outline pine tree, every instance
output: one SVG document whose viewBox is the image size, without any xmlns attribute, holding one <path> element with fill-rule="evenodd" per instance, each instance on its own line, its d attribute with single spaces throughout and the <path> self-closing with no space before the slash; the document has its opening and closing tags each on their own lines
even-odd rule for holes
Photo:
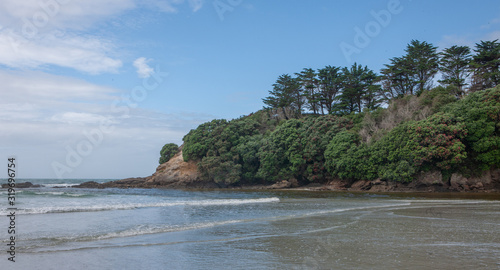
<svg viewBox="0 0 500 270">
<path fill-rule="evenodd" d="M 314 69 L 308 68 L 304 68 L 300 73 L 296 73 L 298 79 L 302 87 L 305 96 L 307 101 L 307 105 L 308 109 L 312 111 L 316 115 L 322 107 L 320 100 L 320 96 L 318 92 L 318 83 L 317 74 Z"/>
<path fill-rule="evenodd" d="M 464 86 L 468 85 L 466 81 L 470 74 L 469 65 L 471 61 L 471 49 L 467 46 L 458 46 L 454 45 L 440 53 L 441 58 L 439 62 L 439 69 L 442 73 L 443 79 L 438 82 L 442 83 L 444 86 L 449 85 L 456 87 L 456 96 L 461 97 L 464 92 Z"/>
<path fill-rule="evenodd" d="M 473 50 L 476 52 L 470 65 L 473 71 L 472 80 L 471 91 L 473 92 L 485 89 L 494 87 L 500 83 L 500 44 L 497 39 L 493 41 L 481 41 L 480 43 L 476 43 L 476 48 Z"/>
<path fill-rule="evenodd" d="M 319 92 L 321 103 L 326 109 L 330 115 L 333 111 L 333 104 L 335 101 L 335 99 L 340 92 L 342 87 L 343 76 L 342 75 L 341 68 L 339 67 L 326 66 L 326 67 L 318 70 L 319 88 L 320 88 Z"/>
</svg>

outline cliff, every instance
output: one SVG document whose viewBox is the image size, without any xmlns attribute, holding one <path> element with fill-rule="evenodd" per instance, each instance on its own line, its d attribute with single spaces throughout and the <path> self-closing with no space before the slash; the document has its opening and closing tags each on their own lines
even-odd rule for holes
<svg viewBox="0 0 500 270">
<path fill-rule="evenodd" d="M 201 180 L 201 178 L 197 168 L 196 162 L 192 161 L 186 162 L 182 158 L 182 150 L 169 160 L 169 161 L 158 166 L 155 173 L 150 176 L 142 178 L 130 178 L 103 183 L 99 183 L 92 181 L 83 183 L 75 187 L 80 188 L 143 188 L 213 188 L 218 187 L 213 183 Z"/>
<path fill-rule="evenodd" d="M 296 181 L 290 180 L 283 180 L 272 185 L 264 186 L 240 186 L 236 188 L 279 189 L 295 188 L 313 190 L 332 190 L 378 192 L 500 192 L 500 169 L 483 172 L 481 176 L 468 178 L 456 173 L 451 176 L 450 180 L 446 181 L 442 181 L 442 174 L 438 171 L 427 172 L 419 174 L 412 182 L 408 183 L 393 182 L 378 180 L 370 181 L 366 180 L 350 181 L 337 179 L 323 185 L 315 184 L 299 187 Z M 216 188 L 220 187 L 213 182 L 206 181 L 201 178 L 195 161 L 185 162 L 182 158 L 182 150 L 169 160 L 169 161 L 158 166 L 155 173 L 150 176 L 142 178 L 129 178 L 105 183 L 89 182 L 82 183 L 78 188 L 194 188 Z"/>
</svg>

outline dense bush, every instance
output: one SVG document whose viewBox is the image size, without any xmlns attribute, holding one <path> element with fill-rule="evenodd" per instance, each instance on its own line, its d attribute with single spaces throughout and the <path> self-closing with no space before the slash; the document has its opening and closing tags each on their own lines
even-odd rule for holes
<svg viewBox="0 0 500 270">
<path fill-rule="evenodd" d="M 224 186 L 237 184 L 268 183 L 295 178 L 302 184 L 313 182 L 321 183 L 334 178 L 353 180 L 371 180 L 378 179 L 402 182 L 411 182 L 420 171 L 440 170 L 447 176 L 454 172 L 464 173 L 467 168 L 476 168 L 475 173 L 500 166 L 500 87 L 473 93 L 460 100 L 455 97 L 451 88 L 439 87 L 418 96 L 405 97 L 393 101 L 389 108 L 345 116 L 323 115 L 309 115 L 296 119 L 285 120 L 272 110 L 263 110 L 251 115 L 230 121 L 214 120 L 203 124 L 188 133 L 184 138 L 183 156 L 185 160 L 196 160 L 203 178 Z"/>
<path fill-rule="evenodd" d="M 310 116 L 299 119 L 292 119 L 279 126 L 268 138 L 263 141 L 263 147 L 259 153 L 259 157 L 261 161 L 261 166 L 258 172 L 258 176 L 268 181 L 276 181 L 282 179 L 295 178 L 301 182 L 320 182 L 329 178 L 325 165 L 324 152 L 330 140 L 335 134 L 344 129 L 352 127 L 352 121 L 340 117 L 329 115 L 323 116 Z"/>
<path fill-rule="evenodd" d="M 169 143 L 164 145 L 160 152 L 160 155 L 159 164 L 162 164 L 169 161 L 178 151 L 179 150 L 179 146 L 177 144 L 171 143 Z"/>
<path fill-rule="evenodd" d="M 473 93 L 463 99 L 444 108 L 443 111 L 448 112 L 454 115 L 460 116 L 468 132 L 467 136 L 465 136 L 464 144 L 468 152 L 469 162 L 476 165 L 482 170 L 487 170 L 491 168 L 500 166 L 500 85 L 495 88 L 489 89 Z"/>
</svg>

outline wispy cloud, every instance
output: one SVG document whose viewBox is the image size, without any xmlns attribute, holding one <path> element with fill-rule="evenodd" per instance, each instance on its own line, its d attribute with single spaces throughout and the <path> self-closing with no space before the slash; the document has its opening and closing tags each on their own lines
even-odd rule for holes
<svg viewBox="0 0 500 270">
<path fill-rule="evenodd" d="M 134 67 L 136 67 L 139 78 L 147 78 L 151 76 L 151 75 L 154 71 L 155 70 L 148 65 L 148 64 L 151 60 L 144 57 L 140 57 L 133 62 Z"/>
<path fill-rule="evenodd" d="M 189 0 L 189 4 L 192 9 L 193 12 L 195 12 L 199 10 L 203 7 L 204 1 L 205 0 Z"/>
<path fill-rule="evenodd" d="M 1 24 L 20 31 L 29 24 L 33 24 L 39 32 L 49 31 L 54 29 L 73 30 L 82 30 L 103 19 L 105 19 L 136 7 L 134 0 L 97 0 L 75 1 L 51 1 L 29 0 L 17 1 L 19 0 L 2 0 L 0 3 L 0 24 Z"/>
<path fill-rule="evenodd" d="M 97 177 L 127 177 L 139 167 L 144 169 L 143 176 L 153 171 L 162 145 L 169 142 L 181 143 L 180 138 L 197 125 L 215 117 L 211 115 L 195 115 L 187 113 L 166 114 L 139 108 L 127 108 L 128 113 L 118 109 L 113 104 L 122 97 L 123 91 L 90 83 L 83 80 L 48 74 L 40 71 L 0 71 L 0 79 L 2 86 L 0 93 L 0 126 L 5 127 L 0 134 L 0 141 L 9 142 L 1 146 L 2 151 L 17 155 L 31 167 L 25 169 L 25 177 L 55 176 L 50 163 L 54 161 L 64 163 L 67 153 L 67 147 L 75 147 L 77 143 L 87 139 L 88 132 L 99 128 L 101 122 L 105 120 L 113 126 L 113 131 L 103 137 L 102 142 L 89 159 L 73 171 L 78 174 L 78 170 L 86 170 L 89 176 L 95 171 Z M 118 173 L 115 168 L 126 167 Z M 89 168 L 87 164 L 91 164 L 97 167 Z M 116 158 L 129 156 L 134 158 Z M 73 177 L 69 173 L 64 177 Z M 120 102 L 122 108 L 126 105 Z"/>
<path fill-rule="evenodd" d="M 186 1 L 184 0 L 146 0 L 141 2 L 148 6 L 153 7 L 160 10 L 160 11 L 168 13 L 174 13 L 178 12 L 178 7 Z M 202 8 L 204 3 L 204 0 L 188 0 L 189 5 L 192 11 L 195 12 Z"/>
<path fill-rule="evenodd" d="M 32 69 L 50 65 L 70 68 L 91 74 L 108 73 L 116 73 L 122 65 L 122 61 L 110 56 L 113 52 L 113 45 L 105 40 L 92 37 L 83 37 L 70 34 L 63 32 L 53 32 L 31 39 L 27 39 L 11 30 L 0 31 L 0 64 L 10 67 L 25 69 Z"/>
<path fill-rule="evenodd" d="M 495 18 L 491 20 L 486 24 L 483 25 L 479 28 L 484 29 L 491 29 L 492 27 L 496 27 L 499 23 L 500 25 L 500 16 L 499 18 Z"/>
</svg>

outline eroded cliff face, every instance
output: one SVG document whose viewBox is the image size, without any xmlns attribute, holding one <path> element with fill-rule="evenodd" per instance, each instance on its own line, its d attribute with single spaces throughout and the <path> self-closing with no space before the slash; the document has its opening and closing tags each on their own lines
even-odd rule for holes
<svg viewBox="0 0 500 270">
<path fill-rule="evenodd" d="M 201 180 L 199 172 L 198 173 L 196 162 L 192 161 L 186 162 L 182 158 L 182 150 L 169 160 L 169 161 L 158 166 L 155 173 L 151 176 L 146 179 L 145 184 L 149 186 L 176 187 L 201 187 L 210 186 L 210 183 Z"/>
<path fill-rule="evenodd" d="M 87 182 L 75 187 L 84 188 L 153 188 L 207 188 L 218 187 L 213 183 L 202 181 L 195 161 L 185 162 L 182 158 L 182 150 L 169 160 L 169 161 L 158 166 L 155 173 L 149 177 L 130 178 L 103 183 L 91 182 Z"/>
<path fill-rule="evenodd" d="M 387 182 L 379 179 L 374 181 L 360 180 L 353 183 L 349 181 L 337 179 L 329 182 L 328 184 L 315 187 L 302 187 L 313 190 L 337 190 L 358 191 L 381 192 L 440 192 L 461 191 L 484 192 L 500 192 L 500 169 L 497 169 L 484 172 L 480 177 L 471 177 L 467 178 L 458 174 L 453 174 L 448 182 L 442 182 L 442 174 L 438 171 L 425 172 L 417 175 L 413 181 L 409 183 Z M 182 150 L 169 160 L 169 161 L 158 166 L 154 174 L 144 178 L 131 178 L 104 183 L 88 182 L 84 183 L 76 187 L 87 188 L 109 188 L 113 187 L 124 188 L 219 188 L 214 182 L 203 180 L 198 171 L 196 162 L 192 161 L 186 162 L 182 158 Z M 267 189 L 277 189 L 300 188 L 296 180 L 284 180 L 273 185 L 265 186 L 256 186 L 252 188 Z"/>
</svg>

